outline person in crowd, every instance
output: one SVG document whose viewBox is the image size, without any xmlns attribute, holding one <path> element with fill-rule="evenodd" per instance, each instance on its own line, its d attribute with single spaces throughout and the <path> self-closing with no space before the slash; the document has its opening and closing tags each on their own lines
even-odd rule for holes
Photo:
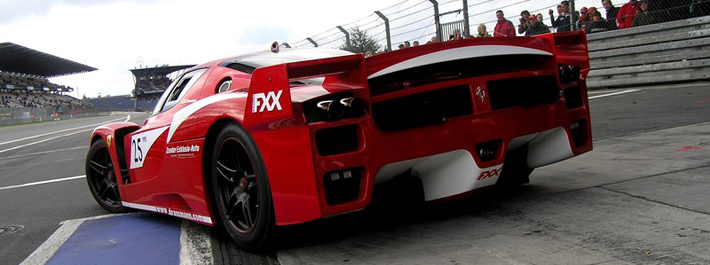
<svg viewBox="0 0 710 265">
<path fill-rule="evenodd" d="M 432 36 L 434 37 L 431 37 L 430 41 L 431 43 L 435 43 L 439 41 L 438 40 L 436 36 Z"/>
<path fill-rule="evenodd" d="M 463 39 L 463 37 L 461 33 L 460 29 L 456 29 L 454 30 L 453 39 L 456 40 Z"/>
<path fill-rule="evenodd" d="M 591 16 L 592 16 L 592 20 L 589 24 L 586 30 L 587 33 L 589 34 L 606 31 L 609 30 L 607 21 L 603 20 L 599 11 L 595 10 L 594 10 Z"/>
<path fill-rule="evenodd" d="M 531 34 L 532 33 L 528 32 L 532 27 L 533 23 L 534 22 L 530 20 L 530 14 L 528 10 L 523 10 L 520 15 L 521 16 L 520 20 L 520 24 L 518 26 L 518 32 L 519 34 L 523 34 L 526 36 L 530 36 Z"/>
<path fill-rule="evenodd" d="M 492 37 L 487 31 L 487 27 L 484 25 L 486 24 L 480 23 L 477 29 L 478 34 L 474 37 L 478 38 L 487 37 Z"/>
<path fill-rule="evenodd" d="M 545 21 L 543 19 L 543 15 L 540 13 L 538 13 L 536 17 L 537 20 L 541 22 Z"/>
<path fill-rule="evenodd" d="M 631 0 L 622 6 L 619 10 L 617 17 L 617 24 L 619 29 L 629 28 L 633 26 L 633 21 L 638 11 L 638 0 Z"/>
<path fill-rule="evenodd" d="M 588 24 L 592 21 L 591 14 L 589 11 L 592 8 L 582 7 L 579 12 L 577 24 L 577 29 L 586 31 Z"/>
<path fill-rule="evenodd" d="M 401 50 L 402 49 L 406 46 L 402 43 L 402 44 L 399 45 L 398 48 L 399 49 Z"/>
<path fill-rule="evenodd" d="M 497 22 L 494 29 L 494 37 L 515 37 L 516 35 L 513 23 L 505 18 L 502 10 L 497 10 L 499 11 L 496 11 Z"/>
<path fill-rule="evenodd" d="M 408 48 L 412 46 L 411 45 L 409 41 L 405 41 L 404 44 L 404 48 Z"/>
<path fill-rule="evenodd" d="M 632 25 L 633 27 L 654 24 L 652 23 L 656 23 L 655 19 L 655 15 L 651 12 L 649 12 L 649 2 L 646 0 L 642 0 L 638 3 L 639 8 L 638 12 L 635 17 Z"/>
<path fill-rule="evenodd" d="M 539 35 L 540 34 L 550 33 L 549 27 L 543 23 L 541 18 L 539 19 L 538 20 L 538 16 L 530 16 L 528 21 L 532 21 L 532 25 L 531 28 L 525 33 L 530 33 L 527 36 Z"/>
<path fill-rule="evenodd" d="M 416 41 L 413 41 L 412 46 L 415 47 L 420 45 L 418 40 L 414 40 Z"/>
<path fill-rule="evenodd" d="M 553 12 L 550 8 L 549 13 L 551 19 L 552 27 L 556 28 L 558 32 L 564 32 L 571 31 L 571 16 L 569 13 L 569 5 L 568 1 L 564 1 L 559 5 L 557 6 L 558 16 L 556 20 Z"/>
<path fill-rule="evenodd" d="M 607 26 L 606 28 L 610 30 L 614 30 L 618 28 L 617 25 L 617 15 L 619 11 L 619 8 L 614 6 L 612 2 L 612 0 L 602 0 L 602 4 L 606 11 L 606 20 Z"/>
</svg>

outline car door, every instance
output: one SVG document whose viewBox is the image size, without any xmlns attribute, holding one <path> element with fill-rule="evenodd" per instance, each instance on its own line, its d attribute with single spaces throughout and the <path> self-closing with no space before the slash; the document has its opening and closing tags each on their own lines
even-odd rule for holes
<svg viewBox="0 0 710 265">
<path fill-rule="evenodd" d="M 163 177 L 165 169 L 166 150 L 168 133 L 174 116 L 176 112 L 197 100 L 195 97 L 200 95 L 204 80 L 205 73 L 209 69 L 203 68 L 189 71 L 181 75 L 165 91 L 158 102 L 152 114 L 140 129 L 126 136 L 125 145 L 129 171 L 129 183 L 124 186 L 124 202 L 135 205 L 127 205 L 136 208 L 151 206 L 169 207 L 169 201 L 166 197 Z M 165 208 L 158 208 L 157 212 L 161 212 Z"/>
</svg>

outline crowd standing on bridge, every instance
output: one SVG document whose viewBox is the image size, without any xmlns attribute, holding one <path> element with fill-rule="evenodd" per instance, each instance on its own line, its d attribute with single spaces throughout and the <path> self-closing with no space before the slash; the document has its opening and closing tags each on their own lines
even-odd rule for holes
<svg viewBox="0 0 710 265">
<path fill-rule="evenodd" d="M 552 9 L 548 10 L 550 26 L 545 24 L 543 15 L 539 13 L 534 15 L 527 10 L 521 11 L 516 34 L 516 27 L 510 20 L 506 19 L 502 10 L 497 10 L 495 15 L 497 19 L 495 27 L 492 32 L 488 32 L 485 24 L 481 23 L 477 28 L 477 34 L 469 38 L 494 37 L 514 37 L 519 35 L 531 36 L 553 32 L 565 32 L 575 30 L 583 30 L 590 34 L 612 30 L 623 29 L 688 18 L 709 15 L 710 11 L 710 0 L 690 0 L 686 1 L 674 0 L 630 0 L 619 7 L 615 6 L 611 0 L 600 0 L 605 15 L 596 7 L 583 7 L 571 13 L 569 1 L 561 1 L 556 9 L 557 15 Z M 455 29 L 451 35 L 449 35 L 448 40 L 455 40 L 467 38 L 459 29 Z M 409 40 L 399 45 L 399 49 L 408 48 L 417 45 L 410 45 Z M 437 42 L 436 37 L 432 37 L 426 44 Z M 418 39 L 413 41 L 418 43 Z"/>
</svg>

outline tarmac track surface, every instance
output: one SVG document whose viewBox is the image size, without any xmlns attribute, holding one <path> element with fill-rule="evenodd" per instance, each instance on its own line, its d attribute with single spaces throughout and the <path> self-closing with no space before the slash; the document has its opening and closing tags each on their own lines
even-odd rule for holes
<svg viewBox="0 0 710 265">
<path fill-rule="evenodd" d="M 49 240 L 51 235 L 73 224 L 77 227 L 48 264 L 76 264 L 78 257 L 98 256 L 103 264 L 140 262 L 139 255 L 164 264 L 239 263 L 326 264 L 704 264 L 710 263 L 710 195 L 707 191 L 710 187 L 710 87 L 703 83 L 676 86 L 648 87 L 637 90 L 594 91 L 590 93 L 595 151 L 582 156 L 536 170 L 531 177 L 531 184 L 515 189 L 486 189 L 467 199 L 443 203 L 418 203 L 416 194 L 403 185 L 380 189 L 374 206 L 360 212 L 279 229 L 280 236 L 274 254 L 254 255 L 239 251 L 229 240 L 211 230 L 200 226 L 190 228 L 178 219 L 150 213 L 141 213 L 90 220 L 81 218 L 106 215 L 91 197 L 82 177 L 90 125 L 126 116 L 96 118 L 0 128 L 0 231 L 0 260 L 1 264 L 19 264 Z M 161 232 L 128 239 L 112 236 L 102 239 L 88 228 L 101 224 L 117 233 L 130 234 L 131 229 L 109 222 L 130 223 L 133 230 Z M 180 233 L 207 238 L 207 248 L 201 243 L 185 244 Z M 112 256 L 97 255 L 116 246 L 133 247 L 131 251 Z M 92 249 L 68 248 L 86 240 L 105 244 Z M 185 255 L 202 257 L 197 259 L 184 259 L 179 255 L 186 246 L 198 247 Z M 140 254 L 158 249 L 174 249 L 174 253 Z M 162 242 L 148 243 L 147 238 L 168 237 Z M 26 186 L 17 186 L 57 179 L 62 181 Z M 7 143 L 14 140 L 43 134 L 48 135 Z M 134 122 L 141 123 L 143 118 L 132 116 Z"/>
</svg>

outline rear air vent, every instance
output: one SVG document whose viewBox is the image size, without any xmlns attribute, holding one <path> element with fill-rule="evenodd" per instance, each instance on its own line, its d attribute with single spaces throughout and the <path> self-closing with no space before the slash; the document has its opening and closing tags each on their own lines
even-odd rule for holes
<svg viewBox="0 0 710 265">
<path fill-rule="evenodd" d="M 530 77 L 506 79 L 491 81 L 487 82 L 488 91 L 490 95 L 492 110 L 498 110 L 517 106 L 528 107 L 556 102 L 561 96 L 561 89 L 558 87 L 556 78 L 553 76 L 536 76 Z"/>
<path fill-rule="evenodd" d="M 470 90 L 468 85 L 463 85 L 421 93 L 417 94 L 376 103 L 372 104 L 373 118 L 378 128 L 384 131 L 396 131 L 443 123 L 448 119 L 473 114 Z"/>
</svg>

